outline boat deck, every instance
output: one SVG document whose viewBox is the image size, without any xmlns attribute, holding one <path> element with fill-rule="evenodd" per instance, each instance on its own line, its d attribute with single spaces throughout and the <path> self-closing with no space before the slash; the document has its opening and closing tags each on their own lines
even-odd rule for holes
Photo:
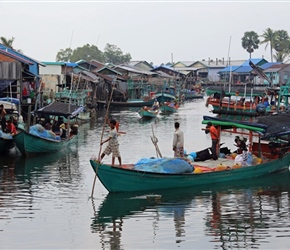
<svg viewBox="0 0 290 250">
<path fill-rule="evenodd" d="M 235 164 L 235 160 L 234 159 L 226 158 L 219 158 L 216 160 L 212 160 L 212 159 L 204 161 L 199 161 L 191 163 L 195 166 L 195 167 L 200 166 L 204 167 L 215 168 L 219 165 L 221 164 L 225 166 L 229 166 L 231 167 Z"/>
</svg>

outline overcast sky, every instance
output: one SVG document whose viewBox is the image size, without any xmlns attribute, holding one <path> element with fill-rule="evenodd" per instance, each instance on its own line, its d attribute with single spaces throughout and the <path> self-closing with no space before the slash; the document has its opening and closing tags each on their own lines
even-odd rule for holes
<svg viewBox="0 0 290 250">
<path fill-rule="evenodd" d="M 27 55 L 40 61 L 55 61 L 56 54 L 61 49 L 81 47 L 86 44 L 95 45 L 102 51 L 107 43 L 116 45 L 125 53 L 130 53 L 133 60 L 144 60 L 156 64 L 170 62 L 173 54 L 173 61 L 194 61 L 211 58 L 215 60 L 229 57 L 233 60 L 249 59 L 249 54 L 241 47 L 241 39 L 246 31 L 254 31 L 261 35 L 265 29 L 270 28 L 275 30 L 284 29 L 290 33 L 290 23 L 289 18 L 290 2 L 268 1 L 203 1 L 199 2 L 189 1 L 110 1 L 48 1 L 44 2 L 38 1 L 6 1 L 0 0 L 0 36 L 7 38 L 15 37 L 14 47 L 21 50 Z M 259 49 L 252 54 L 252 58 L 263 57 L 270 61 L 270 54 L 269 49 L 265 50 L 265 45 L 261 45 Z"/>
</svg>

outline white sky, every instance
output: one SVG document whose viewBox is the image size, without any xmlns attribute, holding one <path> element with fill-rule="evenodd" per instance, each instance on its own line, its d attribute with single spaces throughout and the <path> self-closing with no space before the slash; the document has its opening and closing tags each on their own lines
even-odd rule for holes
<svg viewBox="0 0 290 250">
<path fill-rule="evenodd" d="M 130 53 L 133 60 L 144 60 L 157 64 L 170 62 L 173 54 L 173 61 L 195 61 L 210 58 L 214 60 L 230 57 L 234 60 L 249 59 L 249 54 L 241 47 L 241 39 L 246 31 L 254 31 L 261 35 L 265 29 L 270 28 L 275 30 L 284 29 L 290 33 L 290 23 L 289 18 L 290 2 L 286 1 L 177 1 L 90 1 L 15 1 L 11 0 L 7 1 L 0 0 L 0 36 L 7 38 L 15 37 L 14 47 L 21 50 L 27 55 L 39 61 L 54 61 L 57 53 L 61 49 L 81 47 L 86 44 L 95 44 L 102 52 L 107 43 L 116 45 L 125 53 Z M 265 45 L 261 45 L 259 49 L 252 54 L 252 58 L 264 56 L 270 62 L 270 54 L 269 49 L 265 50 Z"/>
</svg>

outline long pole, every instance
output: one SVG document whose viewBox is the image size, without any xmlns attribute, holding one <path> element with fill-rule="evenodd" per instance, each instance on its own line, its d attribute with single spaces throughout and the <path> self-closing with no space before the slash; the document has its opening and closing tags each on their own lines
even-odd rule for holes
<svg viewBox="0 0 290 250">
<path fill-rule="evenodd" d="M 101 137 L 100 141 L 102 141 L 104 133 L 105 128 L 107 121 L 108 113 L 110 105 L 112 99 L 113 91 L 115 87 L 114 84 L 113 86 L 109 100 L 108 104 L 107 105 L 106 113 L 103 126 L 102 131 Z M 98 168 L 96 168 L 96 169 L 93 185 L 92 190 L 91 197 L 93 197 L 95 184 L 97 175 Z M 102 146 L 101 144 L 99 151 L 98 158 L 99 160 L 100 158 Z M 97 167 L 99 163 L 100 165 L 100 162 L 98 162 L 97 165 Z"/>
</svg>

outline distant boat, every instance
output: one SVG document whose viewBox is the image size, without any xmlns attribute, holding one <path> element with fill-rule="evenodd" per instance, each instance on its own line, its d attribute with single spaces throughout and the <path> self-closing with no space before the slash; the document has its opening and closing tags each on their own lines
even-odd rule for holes
<svg viewBox="0 0 290 250">
<path fill-rule="evenodd" d="M 179 107 L 179 106 L 172 103 L 164 102 L 160 107 L 160 111 L 163 113 L 173 113 L 177 112 L 177 111 Z"/>
<path fill-rule="evenodd" d="M 159 103 L 169 102 L 177 100 L 175 99 L 177 98 L 173 95 L 169 93 L 163 92 L 159 92 L 161 93 L 156 93 L 154 97 L 156 98 Z"/>
<path fill-rule="evenodd" d="M 155 110 L 152 108 L 150 108 L 146 106 L 145 106 L 141 108 L 142 109 L 138 111 L 140 112 L 138 112 L 141 117 L 144 118 L 154 118 L 158 115 L 159 111 L 159 109 L 155 109 Z"/>
<path fill-rule="evenodd" d="M 121 102 L 115 101 L 110 102 L 110 107 L 139 107 L 148 106 L 152 106 L 154 102 L 154 99 L 145 100 L 141 99 L 129 99 L 125 102 Z M 97 101 L 97 104 L 100 106 L 106 106 L 107 104 L 107 102 L 105 101 Z"/>
</svg>

